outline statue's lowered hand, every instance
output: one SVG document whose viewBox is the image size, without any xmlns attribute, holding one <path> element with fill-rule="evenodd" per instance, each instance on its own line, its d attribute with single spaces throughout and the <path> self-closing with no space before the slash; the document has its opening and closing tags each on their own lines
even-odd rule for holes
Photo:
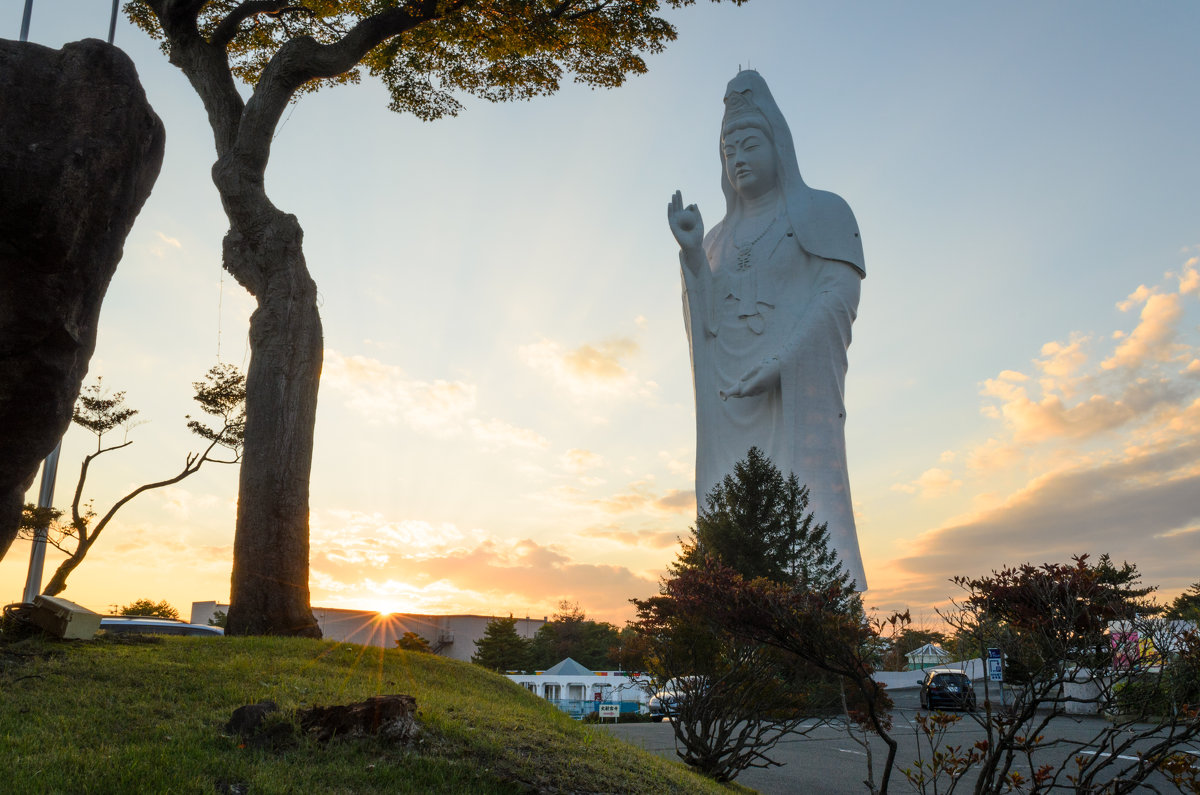
<svg viewBox="0 0 1200 795">
<path fill-rule="evenodd" d="M 770 357 L 757 364 L 746 373 L 739 381 L 728 388 L 719 392 L 720 399 L 725 400 L 731 397 L 750 397 L 762 394 L 772 389 L 777 388 L 780 382 L 780 365 L 777 357 Z"/>
</svg>

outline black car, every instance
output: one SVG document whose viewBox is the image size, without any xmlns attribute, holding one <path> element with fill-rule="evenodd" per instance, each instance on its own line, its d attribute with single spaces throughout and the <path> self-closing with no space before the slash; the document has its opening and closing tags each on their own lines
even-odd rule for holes
<svg viewBox="0 0 1200 795">
<path fill-rule="evenodd" d="M 976 707 L 976 696 L 971 679 L 962 670 L 943 668 L 932 668 L 926 670 L 920 685 L 920 704 L 922 709 L 952 709 L 973 711 Z"/>
</svg>

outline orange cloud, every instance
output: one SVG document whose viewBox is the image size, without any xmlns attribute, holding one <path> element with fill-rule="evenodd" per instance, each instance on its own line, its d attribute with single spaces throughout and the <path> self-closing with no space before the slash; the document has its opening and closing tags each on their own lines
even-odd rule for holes
<svg viewBox="0 0 1200 795">
<path fill-rule="evenodd" d="M 1138 294 L 1145 288 L 1140 288 L 1128 300 L 1118 305 L 1123 308 L 1131 307 L 1136 302 L 1144 301 L 1139 323 L 1120 343 L 1112 356 L 1101 363 L 1102 369 L 1109 370 L 1120 367 L 1135 369 L 1148 362 L 1169 360 L 1179 352 L 1175 343 L 1178 323 L 1183 314 L 1179 295 L 1153 293 L 1143 297 Z"/>
<path fill-rule="evenodd" d="M 602 456 L 589 450 L 577 449 L 569 449 L 560 458 L 563 467 L 573 474 L 582 474 L 603 464 L 604 460 Z"/>
<path fill-rule="evenodd" d="M 941 468 L 932 468 L 925 471 L 922 475 L 912 482 L 893 485 L 893 490 L 909 494 L 917 494 L 924 499 L 931 499 L 956 490 L 962 486 L 962 481 L 955 478 L 951 471 Z"/>
<path fill-rule="evenodd" d="M 624 398 L 645 396 L 654 390 L 654 382 L 643 382 L 625 363 L 639 352 L 639 345 L 629 338 L 617 338 L 593 344 L 585 344 L 570 350 L 556 342 L 544 339 L 536 343 L 520 347 L 518 352 L 523 361 L 534 370 L 548 377 L 559 387 L 578 397 L 595 397 Z"/>
<path fill-rule="evenodd" d="M 528 539 L 508 540 L 493 538 L 479 531 L 463 531 L 449 525 L 435 527 L 422 523 L 400 522 L 373 529 L 362 521 L 348 527 L 323 529 L 311 551 L 314 604 L 369 604 L 385 598 L 435 612 L 477 612 L 485 614 L 541 614 L 551 612 L 562 598 L 579 602 L 591 615 L 619 620 L 629 616 L 628 596 L 653 593 L 657 586 L 655 578 L 621 566 L 579 562 L 559 545 L 543 545 Z M 422 525 L 430 530 L 414 551 L 406 543 Z"/>
<path fill-rule="evenodd" d="M 1147 581 L 1170 593 L 1195 581 L 1195 562 L 1200 556 L 1200 377 L 1200 341 L 1195 324 L 1184 319 L 1196 310 L 1180 296 L 1196 289 L 1196 258 L 1191 258 L 1179 277 L 1169 273 L 1159 286 L 1142 285 L 1118 305 L 1125 312 L 1140 306 L 1139 321 L 1129 333 L 1071 333 L 1067 342 L 1045 343 L 1028 371 L 1006 370 L 981 385 L 983 415 L 1000 422 L 986 441 L 967 448 L 962 489 L 974 489 L 965 495 L 976 507 L 964 516 L 943 520 L 936 528 L 901 544 L 905 557 L 885 563 L 872 581 L 887 588 L 871 591 L 872 600 L 903 596 L 912 607 L 930 607 L 956 594 L 947 579 L 955 575 L 977 576 L 1006 565 L 1069 560 L 1072 554 L 1106 554 L 1136 563 Z M 942 455 L 939 466 L 892 488 L 915 495 L 926 485 L 936 488 L 957 482 L 952 457 Z M 1110 345 L 1093 358 L 1088 348 Z M 1002 484 L 1011 484 L 1009 493 L 996 493 Z"/>
<path fill-rule="evenodd" d="M 1200 257 L 1191 257 L 1184 264 L 1179 277 L 1179 292 L 1183 295 L 1195 294 L 1200 295 Z"/>
</svg>

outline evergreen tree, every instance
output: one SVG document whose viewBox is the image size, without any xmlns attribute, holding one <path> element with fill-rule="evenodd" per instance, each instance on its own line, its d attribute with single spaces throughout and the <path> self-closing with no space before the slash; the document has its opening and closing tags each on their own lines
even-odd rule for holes
<svg viewBox="0 0 1200 795">
<path fill-rule="evenodd" d="M 1104 552 L 1099 558 L 1094 570 L 1097 580 L 1100 584 L 1110 586 L 1126 605 L 1125 612 L 1119 617 L 1124 620 L 1130 620 L 1140 615 L 1154 615 L 1161 612 L 1163 608 L 1152 601 L 1149 597 L 1157 590 L 1157 586 L 1147 586 L 1142 584 L 1142 576 L 1135 565 L 1124 561 L 1120 567 L 1114 565 L 1109 554 Z"/>
<path fill-rule="evenodd" d="M 613 670 L 620 666 L 613 655 L 620 645 L 620 632 L 614 625 L 588 619 L 577 603 L 562 601 L 556 614 L 536 632 L 530 647 L 529 665 L 536 670 L 544 670 L 569 657 L 591 670 Z"/>
<path fill-rule="evenodd" d="M 1200 581 L 1197 581 L 1171 603 L 1165 617 L 1172 620 L 1182 620 L 1194 622 L 1200 625 Z"/>
<path fill-rule="evenodd" d="M 173 619 L 179 619 L 179 611 L 165 600 L 155 602 L 146 598 L 142 598 L 120 608 L 119 615 L 132 616 L 159 617 Z"/>
<path fill-rule="evenodd" d="M 472 663 L 500 672 L 511 670 L 526 670 L 528 666 L 529 648 L 530 644 L 528 640 L 519 636 L 516 630 L 517 620 L 510 614 L 509 618 L 491 620 L 486 627 L 484 636 L 475 642 L 476 652 L 471 659 Z"/>
<path fill-rule="evenodd" d="M 791 473 L 786 479 L 761 450 L 752 446 L 745 458 L 735 464 L 734 470 L 711 490 L 698 514 L 691 540 L 686 542 L 672 570 L 677 574 L 685 568 L 702 566 L 706 558 L 712 557 L 733 569 L 748 581 L 761 577 L 774 582 L 812 590 L 837 589 L 841 595 L 837 600 L 839 608 L 850 609 L 858 603 L 853 583 L 830 545 L 827 523 L 817 524 L 814 515 L 807 511 L 810 491 Z"/>
</svg>

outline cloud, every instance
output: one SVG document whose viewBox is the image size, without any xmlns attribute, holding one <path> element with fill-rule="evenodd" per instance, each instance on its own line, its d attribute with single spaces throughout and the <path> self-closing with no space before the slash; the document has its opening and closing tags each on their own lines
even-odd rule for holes
<svg viewBox="0 0 1200 795">
<path fill-rule="evenodd" d="M 1169 592 L 1195 581 L 1195 561 L 1200 554 L 1200 381 L 1198 326 L 1184 320 L 1196 307 L 1180 297 L 1192 287 L 1195 258 L 1187 260 L 1181 277 L 1168 273 L 1159 286 L 1141 286 L 1117 305 L 1125 312 L 1142 307 L 1134 330 L 1115 335 L 1071 333 L 1067 341 L 1043 344 L 1028 373 L 1008 369 L 982 385 L 983 415 L 998 422 L 985 442 L 967 447 L 962 476 L 953 473 L 955 458 L 942 454 L 939 467 L 929 469 L 917 479 L 892 487 L 899 491 L 933 497 L 959 487 L 976 508 L 904 543 L 905 557 L 885 564 L 888 591 L 871 594 L 875 598 L 897 595 L 916 605 L 941 603 L 954 592 L 946 580 L 955 575 L 978 576 L 1007 565 L 1069 561 L 1072 555 L 1110 553 L 1115 560 L 1135 562 L 1147 581 Z M 1112 345 L 1109 355 L 1092 358 L 1089 347 Z M 1008 493 L 995 493 L 999 482 L 1011 483 Z"/>
<path fill-rule="evenodd" d="M 464 530 L 450 523 L 437 524 L 409 520 L 390 522 L 378 515 L 345 512 L 315 518 L 312 548 L 314 603 L 364 605 L 387 598 L 398 603 L 408 599 L 414 608 L 430 612 L 476 612 L 484 614 L 542 614 L 551 612 L 560 599 L 576 600 L 595 616 L 627 615 L 629 595 L 654 593 L 656 581 L 652 575 L 636 573 L 624 566 L 579 562 L 563 546 L 540 544 L 529 539 L 500 539 L 478 529 Z"/>
<path fill-rule="evenodd" d="M 1179 295 L 1152 293 L 1145 296 L 1140 321 L 1133 331 L 1123 338 L 1112 356 L 1101 363 L 1102 369 L 1109 370 L 1120 367 L 1135 369 L 1148 362 L 1168 361 L 1178 354 L 1178 347 L 1174 344 L 1177 334 L 1177 327 L 1183 311 Z M 1131 304 L 1144 288 L 1139 288 L 1129 299 L 1118 306 L 1124 308 Z"/>
<path fill-rule="evenodd" d="M 924 499 L 930 499 L 958 489 L 962 485 L 962 481 L 955 478 L 951 471 L 941 468 L 932 468 L 927 470 L 915 480 L 908 483 L 897 484 L 892 487 L 893 490 L 909 494 L 917 494 Z"/>
<path fill-rule="evenodd" d="M 549 440 L 532 430 L 518 427 L 497 419 L 493 419 L 485 421 L 472 417 L 468 422 L 468 426 L 475 437 L 487 445 L 494 447 L 522 447 L 532 449 L 545 449 L 549 447 Z"/>
<path fill-rule="evenodd" d="M 624 492 L 601 497 L 590 497 L 579 495 L 575 500 L 599 507 L 604 513 L 619 514 L 646 511 L 674 514 L 695 514 L 696 502 L 694 490 L 669 489 L 659 494 L 651 481 L 638 481 L 630 484 Z M 572 497 L 577 493 L 568 492 Z"/>
<path fill-rule="evenodd" d="M 434 433 L 444 433 L 461 429 L 466 417 L 475 410 L 477 402 L 477 387 L 469 382 L 437 380 L 432 382 L 409 379 L 401 368 L 385 364 L 375 359 L 358 355 L 347 357 L 332 349 L 326 349 L 321 384 L 345 395 L 347 405 L 372 422 L 387 424 L 404 423 L 416 429 Z"/>
<path fill-rule="evenodd" d="M 657 530 L 653 529 L 639 530 L 632 530 L 612 525 L 607 525 L 585 529 L 579 533 L 585 537 L 609 541 L 629 547 L 643 547 L 658 550 L 676 547 L 679 543 L 682 534 L 676 530 Z"/>
<path fill-rule="evenodd" d="M 603 465 L 604 461 L 602 456 L 591 451 L 580 449 L 569 449 L 560 458 L 561 465 L 569 472 L 579 475 Z"/>
<path fill-rule="evenodd" d="M 1181 446 L 1172 445 L 1127 458 L 1117 457 L 1098 464 L 1068 468 L 1037 477 L 998 506 L 923 535 L 913 545 L 913 553 L 898 562 L 899 568 L 932 583 L 943 583 L 953 575 L 979 575 L 1004 566 L 1022 563 L 1067 562 L 1073 554 L 1090 553 L 1094 556 L 1108 552 L 1118 561 L 1134 561 L 1150 583 L 1195 577 L 1195 561 L 1200 549 L 1200 471 L 1195 464 L 1200 454 L 1200 438 L 1193 438 Z"/>
<path fill-rule="evenodd" d="M 592 344 L 585 344 L 569 349 L 556 342 L 544 339 L 539 342 L 519 347 L 518 352 L 521 359 L 535 371 L 551 379 L 556 386 L 577 397 L 588 398 L 602 397 L 623 398 L 646 395 L 655 389 L 652 382 L 643 382 L 625 363 L 639 352 L 637 341 L 626 338 L 617 338 Z"/>
<path fill-rule="evenodd" d="M 148 246 L 149 253 L 160 259 L 168 257 L 169 249 L 181 250 L 183 247 L 181 242 L 176 238 L 167 235 L 159 230 L 154 233 L 157 242 L 151 241 Z"/>
<path fill-rule="evenodd" d="M 1196 360 L 1198 351 L 1192 328 L 1183 323 L 1187 310 L 1181 294 L 1168 289 L 1177 278 L 1181 289 L 1190 288 L 1195 257 L 1185 263 L 1183 278 L 1168 273 L 1160 286 L 1140 286 L 1116 306 L 1125 312 L 1141 306 L 1138 322 L 1130 332 L 1117 331 L 1107 337 L 1113 349 L 1095 366 L 1088 351 L 1104 337 L 1073 332 L 1067 342 L 1051 341 L 1041 347 L 1040 356 L 1031 361 L 1038 377 L 1008 369 L 981 384 L 983 416 L 1003 421 L 1007 439 L 989 439 L 984 448 L 968 453 L 968 461 L 978 470 L 1009 463 L 1014 455 L 1003 450 L 1004 445 L 1017 447 L 1017 454 L 1039 444 L 1073 440 L 1081 443 L 1122 432 L 1131 432 L 1185 404 L 1197 392 L 1191 362 Z"/>
<path fill-rule="evenodd" d="M 550 442 L 535 431 L 513 425 L 497 418 L 482 418 L 475 415 L 479 406 L 477 385 L 461 381 L 436 380 L 431 382 L 408 378 L 402 369 L 362 355 L 345 356 L 333 349 L 326 349 L 321 385 L 346 396 L 346 405 L 374 424 L 403 424 L 423 433 L 443 437 L 468 433 L 488 447 L 522 447 L 532 449 L 546 449 Z"/>
<path fill-rule="evenodd" d="M 1200 257 L 1190 257 L 1184 264 L 1179 277 L 1179 294 L 1184 295 L 1195 294 L 1200 296 Z"/>
</svg>

